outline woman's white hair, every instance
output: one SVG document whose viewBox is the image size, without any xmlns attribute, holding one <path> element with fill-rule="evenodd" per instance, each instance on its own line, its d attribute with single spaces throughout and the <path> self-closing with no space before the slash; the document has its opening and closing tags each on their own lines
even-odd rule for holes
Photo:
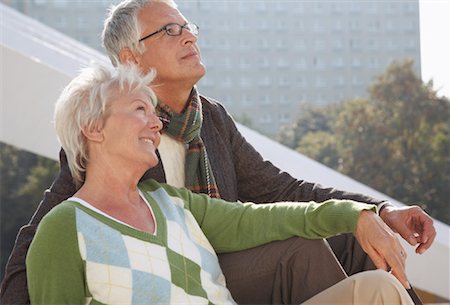
<svg viewBox="0 0 450 305">
<path fill-rule="evenodd" d="M 120 65 L 117 69 L 111 70 L 101 65 L 94 65 L 85 69 L 67 85 L 56 102 L 54 115 L 55 127 L 58 139 L 66 154 L 70 171 L 78 188 L 84 181 L 86 168 L 89 158 L 86 138 L 83 133 L 83 130 L 91 130 L 91 128 L 101 128 L 106 118 L 108 108 L 116 93 L 125 94 L 136 92 L 142 92 L 147 95 L 156 107 L 157 99 L 149 84 L 155 78 L 155 73 L 152 69 L 147 75 L 142 75 L 139 71 L 137 67 L 129 65 Z"/>
<path fill-rule="evenodd" d="M 115 6 L 110 7 L 107 18 L 105 20 L 102 35 L 102 43 L 113 65 L 118 66 L 120 62 L 119 55 L 121 50 L 128 47 L 130 50 L 141 54 L 145 51 L 145 47 L 143 43 L 138 41 L 140 40 L 142 33 L 142 27 L 138 19 L 139 10 L 152 3 L 158 2 L 165 3 L 174 8 L 178 8 L 176 4 L 173 0 L 125 0 Z"/>
</svg>

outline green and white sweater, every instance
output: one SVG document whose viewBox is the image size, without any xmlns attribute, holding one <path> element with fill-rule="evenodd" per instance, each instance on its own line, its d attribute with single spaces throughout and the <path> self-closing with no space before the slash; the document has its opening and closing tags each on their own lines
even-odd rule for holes
<svg viewBox="0 0 450 305">
<path fill-rule="evenodd" d="M 331 200 L 321 204 L 313 203 L 284 203 L 256 205 L 249 203 L 230 203 L 169 186 L 149 179 L 139 185 L 141 193 L 147 202 L 155 218 L 156 228 L 154 235 L 133 228 L 104 214 L 78 199 L 70 198 L 50 211 L 41 222 L 26 259 L 28 287 L 32 304 L 235 304 L 228 290 L 215 252 L 230 252 L 250 248 L 276 240 L 282 240 L 294 236 L 309 238 L 323 238 L 341 233 L 354 232 L 359 214 L 364 209 L 375 210 L 375 206 L 351 201 Z"/>
</svg>

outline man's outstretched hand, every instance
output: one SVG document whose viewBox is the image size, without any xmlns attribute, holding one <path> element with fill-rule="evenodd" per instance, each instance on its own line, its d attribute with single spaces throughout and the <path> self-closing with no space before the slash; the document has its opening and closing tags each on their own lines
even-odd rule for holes
<svg viewBox="0 0 450 305">
<path fill-rule="evenodd" d="M 416 253 L 421 254 L 425 252 L 432 244 L 435 238 L 436 234 L 432 218 L 422 210 L 419 206 L 395 207 L 389 205 L 382 210 L 380 216 L 387 225 L 395 232 L 401 235 L 410 245 L 414 246 L 418 245 L 415 250 Z"/>
</svg>

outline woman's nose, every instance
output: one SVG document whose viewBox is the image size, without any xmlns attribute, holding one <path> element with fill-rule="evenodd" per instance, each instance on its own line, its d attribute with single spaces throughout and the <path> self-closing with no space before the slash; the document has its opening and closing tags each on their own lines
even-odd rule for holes
<svg viewBox="0 0 450 305">
<path fill-rule="evenodd" d="M 155 131 L 160 131 L 163 127 L 163 125 L 160 119 L 157 115 L 153 114 L 150 115 L 149 124 L 150 128 Z"/>
</svg>

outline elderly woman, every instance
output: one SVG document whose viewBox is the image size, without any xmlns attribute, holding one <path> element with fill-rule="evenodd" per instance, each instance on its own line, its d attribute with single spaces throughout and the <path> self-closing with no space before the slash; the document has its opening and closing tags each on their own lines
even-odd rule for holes
<svg viewBox="0 0 450 305">
<path fill-rule="evenodd" d="M 162 125 L 154 110 L 156 98 L 148 86 L 153 77 L 152 73 L 142 76 L 132 67 L 119 67 L 114 73 L 100 66 L 85 70 L 66 87 L 56 105 L 55 120 L 58 137 L 67 155 L 71 172 L 80 188 L 73 196 L 53 209 L 41 222 L 27 256 L 27 277 L 31 304 L 235 304 L 228 290 L 215 252 L 235 251 L 294 236 L 318 239 L 345 232 L 354 232 L 358 237 L 374 231 L 379 234 L 386 230 L 383 226 L 372 226 L 378 219 L 374 206 L 350 201 L 331 200 L 319 205 L 315 203 L 285 203 L 258 205 L 227 202 L 158 183 L 152 180 L 139 182 L 144 172 L 158 163 L 157 151 Z M 304 304 L 321 304 L 341 302 L 347 304 L 412 304 L 400 282 L 385 271 L 370 271 L 348 278 L 309 300 Z M 395 251 L 402 252 L 401 246 L 397 243 Z"/>
</svg>

